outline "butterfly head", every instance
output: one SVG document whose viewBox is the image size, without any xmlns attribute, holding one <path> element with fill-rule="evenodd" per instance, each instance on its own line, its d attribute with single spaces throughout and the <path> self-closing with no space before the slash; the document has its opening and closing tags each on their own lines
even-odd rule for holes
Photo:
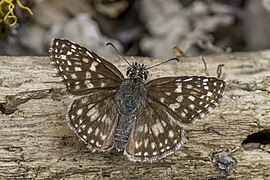
<svg viewBox="0 0 270 180">
<path fill-rule="evenodd" d="M 129 67 L 128 67 L 126 75 L 130 78 L 137 79 L 141 79 L 139 80 L 145 81 L 147 79 L 148 73 L 148 72 L 145 65 L 143 64 L 139 64 L 135 62 L 136 63 L 134 63 Z"/>
</svg>

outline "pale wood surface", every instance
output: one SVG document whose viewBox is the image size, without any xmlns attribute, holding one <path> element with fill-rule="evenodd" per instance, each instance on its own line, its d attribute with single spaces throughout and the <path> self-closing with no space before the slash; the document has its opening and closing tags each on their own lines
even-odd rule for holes
<svg viewBox="0 0 270 180">
<path fill-rule="evenodd" d="M 71 97 L 66 93 L 64 85 L 60 81 L 50 63 L 48 57 L 12 57 L 0 56 L 0 111 L 0 156 L 0 179 L 30 178 L 35 179 L 147 179 L 220 179 L 224 178 L 249 179 L 270 179 L 270 155 L 269 151 L 261 149 L 247 151 L 241 147 L 241 143 L 248 135 L 270 127 L 270 50 L 258 52 L 225 54 L 205 57 L 210 75 L 216 76 L 216 68 L 218 64 L 226 64 L 223 70 L 226 74 L 227 89 L 222 103 L 205 118 L 198 120 L 187 128 L 186 133 L 187 140 L 184 146 L 176 154 L 158 162 L 150 163 L 136 163 L 130 162 L 119 152 L 99 153 L 91 153 L 69 128 L 65 119 L 65 112 Z M 149 79 L 163 76 L 200 75 L 205 75 L 204 67 L 200 57 L 184 58 L 180 63 L 174 62 L 151 69 Z M 213 163 L 213 155 L 219 152 L 229 152 L 230 156 L 236 163 L 232 171 L 227 174 L 215 167 Z M 124 72 L 127 66 L 124 61 L 117 58 L 107 58 Z M 150 65 L 161 61 L 146 58 L 134 57 L 129 59 Z M 247 84 L 257 84 L 257 90 L 247 90 Z"/>
</svg>

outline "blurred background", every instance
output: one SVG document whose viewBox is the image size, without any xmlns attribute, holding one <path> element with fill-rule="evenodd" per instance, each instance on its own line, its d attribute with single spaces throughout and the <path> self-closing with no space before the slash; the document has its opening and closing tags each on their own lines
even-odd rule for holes
<svg viewBox="0 0 270 180">
<path fill-rule="evenodd" d="M 111 47 L 104 46 L 108 42 L 112 42 L 124 55 L 148 56 L 152 57 L 169 58 L 182 51 L 187 56 L 193 56 L 224 52 L 247 51 L 260 50 L 270 48 L 270 0 L 221 0 L 217 1 L 213 0 L 150 0 L 66 0 L 62 1 L 50 0 L 0 0 L 0 55 L 47 55 L 50 42 L 53 37 L 60 37 L 68 39 L 78 43 L 105 56 L 117 54 Z"/>
</svg>

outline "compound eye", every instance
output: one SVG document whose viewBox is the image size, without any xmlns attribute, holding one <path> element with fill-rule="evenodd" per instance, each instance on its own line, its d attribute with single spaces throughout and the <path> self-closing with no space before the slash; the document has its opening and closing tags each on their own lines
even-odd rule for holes
<svg viewBox="0 0 270 180">
<path fill-rule="evenodd" d="M 147 78 L 147 72 L 143 72 L 143 77 L 141 78 L 145 81 Z"/>
</svg>

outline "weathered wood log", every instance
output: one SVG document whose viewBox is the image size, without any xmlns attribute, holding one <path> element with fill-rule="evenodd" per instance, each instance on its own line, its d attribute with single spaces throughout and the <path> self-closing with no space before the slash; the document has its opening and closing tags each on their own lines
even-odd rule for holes
<svg viewBox="0 0 270 180">
<path fill-rule="evenodd" d="M 226 75 L 227 89 L 221 104 L 207 116 L 186 127 L 186 141 L 183 147 L 173 155 L 157 162 L 149 163 L 134 163 L 129 161 L 119 152 L 91 153 L 69 128 L 65 118 L 66 110 L 71 98 L 66 92 L 65 87 L 50 64 L 48 57 L 12 57 L 0 56 L 0 179 L 30 178 L 35 179 L 156 179 L 220 179 L 225 178 L 248 179 L 265 179 L 270 178 L 270 160 L 269 147 L 262 145 L 256 150 L 245 150 L 241 145 L 242 141 L 249 135 L 264 129 L 270 128 L 270 50 L 257 52 L 224 54 L 205 57 L 210 75 L 215 76 L 218 64 L 225 64 L 223 71 Z M 198 75 L 205 75 L 204 67 L 200 57 L 184 58 L 179 62 L 173 62 L 151 69 L 149 79 L 165 76 Z M 133 57 L 128 60 L 151 65 L 161 61 L 148 58 Z M 124 72 L 128 64 L 118 58 L 107 58 Z"/>
</svg>

